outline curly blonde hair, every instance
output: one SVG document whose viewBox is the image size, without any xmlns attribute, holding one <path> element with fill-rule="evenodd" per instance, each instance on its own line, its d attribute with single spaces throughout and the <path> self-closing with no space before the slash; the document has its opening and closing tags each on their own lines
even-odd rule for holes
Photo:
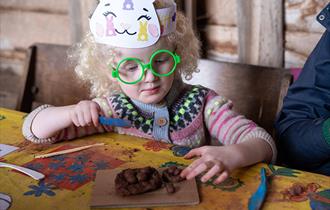
<svg viewBox="0 0 330 210">
<path fill-rule="evenodd" d="M 115 47 L 105 45 L 96 43 L 92 34 L 88 33 L 85 37 L 82 42 L 71 47 L 68 53 L 69 59 L 75 67 L 76 75 L 84 82 L 89 83 L 90 89 L 91 97 L 106 97 L 121 92 L 118 84 L 112 82 L 106 75 L 106 71 L 109 71 L 109 65 L 114 66 L 113 61 L 116 54 Z M 197 64 L 199 57 L 200 43 L 195 35 L 190 23 L 187 19 L 181 12 L 177 12 L 177 16 L 176 31 L 162 37 L 169 45 L 176 46 L 176 53 L 181 56 L 181 61 L 176 70 L 177 74 L 181 75 L 180 80 L 183 76 L 187 80 L 191 79 L 193 73 L 198 72 L 197 68 Z M 164 0 L 159 0 L 154 3 L 156 9 L 165 5 Z"/>
</svg>

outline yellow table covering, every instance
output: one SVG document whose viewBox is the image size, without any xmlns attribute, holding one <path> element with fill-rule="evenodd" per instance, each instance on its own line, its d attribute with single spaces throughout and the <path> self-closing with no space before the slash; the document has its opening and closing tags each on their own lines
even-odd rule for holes
<svg viewBox="0 0 330 210">
<path fill-rule="evenodd" d="M 180 146 L 176 146 L 119 134 L 111 133 L 96 135 L 50 145 L 35 145 L 25 140 L 21 133 L 21 128 L 25 113 L 18 112 L 0 107 L 0 143 L 19 147 L 20 149 L 1 158 L 0 161 L 23 166 L 33 169 L 45 174 L 46 178 L 41 181 L 37 181 L 23 174 L 8 168 L 0 168 L 0 192 L 10 196 L 12 200 L 10 209 L 21 210 L 49 209 L 72 210 L 80 210 L 89 209 L 92 188 L 96 170 L 106 169 L 151 166 L 156 167 L 163 167 L 171 165 L 188 165 L 191 161 L 181 158 L 190 148 Z M 219 185 L 215 185 L 210 182 L 202 183 L 198 180 L 199 191 L 201 203 L 195 206 L 167 207 L 156 207 L 151 209 L 248 209 L 248 200 L 257 188 L 260 182 L 260 171 L 262 167 L 266 168 L 270 181 L 268 187 L 267 195 L 263 208 L 271 210 L 278 209 L 316 209 L 322 207 L 329 209 L 330 203 L 330 179 L 326 176 L 265 164 L 258 164 L 253 166 L 238 170 L 231 174 L 230 178 Z M 35 159 L 34 155 L 43 154 L 58 150 L 93 144 L 104 142 L 105 146 L 95 147 L 79 152 L 43 159 Z"/>
</svg>

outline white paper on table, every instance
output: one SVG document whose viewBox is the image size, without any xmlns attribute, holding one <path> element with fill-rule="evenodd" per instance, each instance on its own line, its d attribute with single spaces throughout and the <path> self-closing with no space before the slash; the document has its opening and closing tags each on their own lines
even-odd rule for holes
<svg viewBox="0 0 330 210">
<path fill-rule="evenodd" d="M 13 146 L 4 144 L 0 144 L 0 157 L 2 157 L 20 148 Z"/>
</svg>

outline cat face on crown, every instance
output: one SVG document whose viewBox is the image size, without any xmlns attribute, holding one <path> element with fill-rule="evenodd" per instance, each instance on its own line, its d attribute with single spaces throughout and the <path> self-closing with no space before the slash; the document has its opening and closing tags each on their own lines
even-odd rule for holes
<svg viewBox="0 0 330 210">
<path fill-rule="evenodd" d="M 92 32 L 101 43 L 108 43 L 114 45 L 114 46 L 119 45 L 123 47 L 146 47 L 152 45 L 159 39 L 160 33 L 160 26 L 156 11 L 153 4 L 154 0 L 101 0 L 93 14 L 90 21 L 90 27 Z"/>
</svg>

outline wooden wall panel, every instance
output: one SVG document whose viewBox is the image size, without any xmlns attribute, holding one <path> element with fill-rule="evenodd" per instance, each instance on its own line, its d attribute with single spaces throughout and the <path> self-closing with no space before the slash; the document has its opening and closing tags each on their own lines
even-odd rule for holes
<svg viewBox="0 0 330 210">
<path fill-rule="evenodd" d="M 21 48 L 25 48 L 29 47 L 32 43 L 37 42 L 44 42 L 64 44 L 71 44 L 70 30 L 68 26 L 69 24 L 69 19 L 67 15 L 51 14 L 26 11 L 21 11 L 13 10 L 5 11 L 0 12 L 0 23 L 1 27 L 0 34 L 1 43 L 5 43 L 7 49 Z"/>
<path fill-rule="evenodd" d="M 214 25 L 208 25 L 205 29 L 205 34 L 207 39 L 208 53 L 208 57 L 211 57 L 218 60 L 237 62 L 238 62 L 238 34 L 237 27 L 224 26 Z"/>
<path fill-rule="evenodd" d="M 330 1 L 326 0 L 285 0 L 285 22 L 287 31 L 300 31 L 314 33 L 323 33 L 324 29 L 316 20 L 316 16 L 326 5 Z"/>
<path fill-rule="evenodd" d="M 2 50 L 0 52 L 0 107 L 5 107 L 15 109 L 18 101 L 18 91 L 21 87 L 21 77 L 23 74 L 23 63 L 26 55 L 24 51 Z"/>
<path fill-rule="evenodd" d="M 319 40 L 322 35 L 321 33 L 311 33 L 295 31 L 287 31 L 285 36 L 286 38 L 286 49 L 294 51 L 306 57 L 307 57 L 314 48 L 314 46 Z"/>
<path fill-rule="evenodd" d="M 213 25 L 237 26 L 237 16 L 236 1 L 232 0 L 205 0 L 207 14 L 206 15 L 208 19 L 209 25 Z"/>
<path fill-rule="evenodd" d="M 283 17 L 282 0 L 256 0 L 252 1 L 241 0 L 237 0 L 237 4 L 239 43 L 239 61 L 243 63 L 275 67 L 282 67 L 284 62 L 283 61 L 284 54 L 283 49 Z"/>
<path fill-rule="evenodd" d="M 283 27 L 285 28 L 283 40 L 284 62 L 284 67 L 301 67 L 304 63 L 321 36 L 325 29 L 316 20 L 316 16 L 329 1 L 327 0 L 284 0 L 283 3 L 285 19 L 284 20 Z M 237 20 L 236 15 L 241 15 L 240 19 L 245 21 L 249 18 L 245 15 L 237 14 L 237 2 L 232 0 L 206 0 L 205 2 L 207 9 L 206 17 L 208 18 L 206 30 L 209 34 L 205 33 L 206 40 L 210 45 L 207 46 L 208 55 L 212 55 L 212 57 L 221 60 L 227 59 L 234 62 L 238 54 L 233 53 L 233 48 L 228 48 L 228 44 L 223 44 L 228 42 L 228 27 L 229 25 L 232 31 L 237 30 Z M 265 53 L 262 48 L 258 49 L 257 47 L 259 43 L 260 37 L 254 35 L 250 40 L 249 45 L 254 45 L 256 49 L 260 50 Z M 248 1 L 244 1 L 245 4 L 252 6 L 255 11 L 260 4 L 261 0 L 250 0 Z M 236 47 L 239 45 L 233 40 L 237 39 L 238 34 L 234 35 L 231 31 L 232 38 L 230 43 L 236 43 L 231 45 Z M 254 31 L 260 30 L 260 24 L 255 23 L 252 27 Z M 273 26 L 267 29 L 262 29 L 262 31 L 273 31 Z M 251 21 L 257 21 L 259 18 L 250 16 Z M 255 56 L 256 55 L 247 54 L 255 57 L 253 58 L 257 63 L 259 58 Z M 271 18 L 264 15 L 260 16 L 265 19 Z M 274 42 L 275 46 L 281 44 Z M 271 9 L 269 14 L 274 13 Z M 265 0 L 261 2 L 266 2 L 270 0 Z M 268 47 L 267 42 L 264 46 Z M 246 34 L 244 34 L 246 40 L 247 39 Z M 269 36 L 273 36 L 271 33 Z M 255 43 L 257 40 L 258 44 Z"/>
<path fill-rule="evenodd" d="M 32 0 L 1 0 L 0 3 L 0 85 L 0 106 L 15 109 L 17 104 L 19 92 L 18 91 L 21 87 L 21 82 L 24 69 L 24 64 L 26 53 L 26 48 L 36 42 L 41 42 L 63 44 L 71 44 L 71 38 L 69 25 L 68 8 L 68 4 L 69 0 L 50 0 L 46 1 Z"/>
<path fill-rule="evenodd" d="M 285 67 L 289 68 L 290 67 L 302 67 L 309 55 L 312 51 L 322 35 L 322 33 L 313 33 L 294 31 L 286 31 L 285 38 L 286 38 L 285 47 L 286 51 L 285 52 Z"/>
<path fill-rule="evenodd" d="M 0 9 L 3 10 L 27 10 L 39 12 L 50 13 L 58 13 L 67 14 L 68 10 L 68 4 L 70 0 L 46 0 L 48 1 L 40 0 L 1 0 L 0 3 Z"/>
</svg>

